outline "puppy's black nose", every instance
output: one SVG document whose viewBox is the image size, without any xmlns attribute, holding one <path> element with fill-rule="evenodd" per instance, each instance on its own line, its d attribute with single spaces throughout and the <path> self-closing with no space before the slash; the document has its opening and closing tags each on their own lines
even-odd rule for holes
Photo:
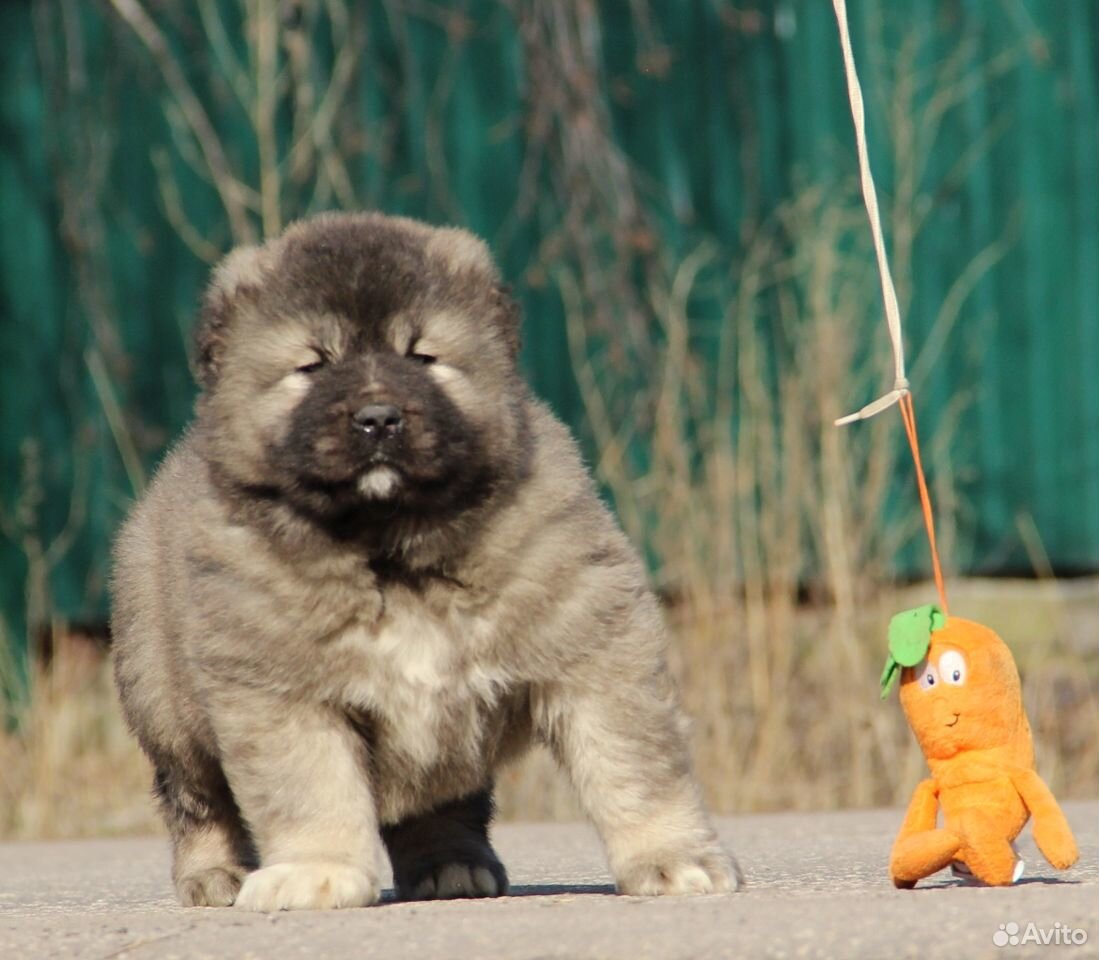
<svg viewBox="0 0 1099 960">
<path fill-rule="evenodd" d="M 380 439 L 394 435 L 400 430 L 402 423 L 401 412 L 396 406 L 384 404 L 371 404 L 362 407 L 352 415 L 353 424 L 369 436 Z"/>
</svg>

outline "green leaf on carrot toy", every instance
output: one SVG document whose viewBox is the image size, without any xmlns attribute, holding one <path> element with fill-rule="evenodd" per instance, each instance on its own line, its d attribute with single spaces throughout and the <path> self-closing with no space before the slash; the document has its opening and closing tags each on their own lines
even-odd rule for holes
<svg viewBox="0 0 1099 960">
<path fill-rule="evenodd" d="M 880 678 L 881 696 L 883 700 L 887 697 L 902 667 L 916 666 L 925 658 L 930 645 L 931 633 L 945 626 L 945 617 L 937 605 L 929 604 L 894 615 L 890 623 L 888 637 L 889 654 Z"/>
</svg>

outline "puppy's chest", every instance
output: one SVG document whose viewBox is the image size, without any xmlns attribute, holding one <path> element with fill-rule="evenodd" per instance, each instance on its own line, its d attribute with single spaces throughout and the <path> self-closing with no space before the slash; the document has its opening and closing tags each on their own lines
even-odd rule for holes
<svg viewBox="0 0 1099 960">
<path fill-rule="evenodd" d="M 366 713 L 373 721 L 377 751 L 398 753 L 418 767 L 429 767 L 445 759 L 450 763 L 460 754 L 476 753 L 485 734 L 484 726 L 506 692 L 508 678 L 505 671 L 493 663 L 487 652 L 491 646 L 488 625 L 475 617 L 437 614 L 425 609 L 408 609 L 387 614 L 375 627 L 352 627 L 336 642 L 335 653 L 344 661 L 342 699 L 353 709 Z"/>
</svg>

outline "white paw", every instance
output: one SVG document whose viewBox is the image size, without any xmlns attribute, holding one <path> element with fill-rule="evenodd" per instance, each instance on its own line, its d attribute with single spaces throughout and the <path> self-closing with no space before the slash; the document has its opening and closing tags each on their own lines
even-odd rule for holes
<svg viewBox="0 0 1099 960">
<path fill-rule="evenodd" d="M 708 853 L 698 856 L 635 861 L 619 872 L 617 886 L 620 893 L 637 896 L 653 896 L 670 895 L 674 896 L 728 893 L 737 890 L 742 883 L 740 873 L 734 861 L 722 853 Z"/>
<path fill-rule="evenodd" d="M 238 908 L 260 912 L 301 909 L 327 909 L 366 906 L 377 902 L 380 892 L 378 881 L 359 868 L 340 863 L 321 861 L 308 861 L 295 863 L 279 863 L 259 869 L 247 876 L 234 902 Z"/>
</svg>

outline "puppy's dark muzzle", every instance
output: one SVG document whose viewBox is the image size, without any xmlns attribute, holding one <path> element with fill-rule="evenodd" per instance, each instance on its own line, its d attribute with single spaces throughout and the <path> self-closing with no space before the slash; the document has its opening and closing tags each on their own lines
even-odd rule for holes
<svg viewBox="0 0 1099 960">
<path fill-rule="evenodd" d="M 352 414 L 352 422 L 355 428 L 374 441 L 381 441 L 389 439 L 399 434 L 403 426 L 403 420 L 401 412 L 396 406 L 385 404 L 370 404 L 362 407 Z"/>
</svg>

